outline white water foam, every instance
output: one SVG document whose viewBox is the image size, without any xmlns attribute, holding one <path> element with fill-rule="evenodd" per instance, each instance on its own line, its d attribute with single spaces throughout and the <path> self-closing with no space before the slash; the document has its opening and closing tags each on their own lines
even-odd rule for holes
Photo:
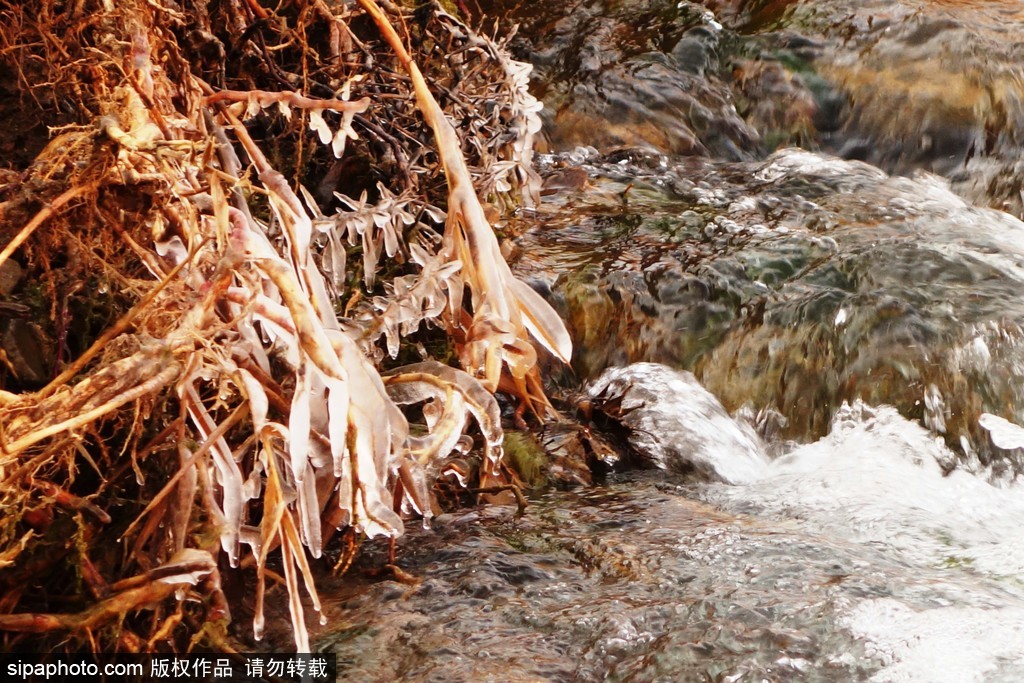
<svg viewBox="0 0 1024 683">
<path fill-rule="evenodd" d="M 899 683 L 988 683 L 992 681 L 1019 681 L 1024 673 L 1024 609 L 1017 607 L 984 608 L 955 606 L 916 610 L 897 600 L 884 598 L 865 601 L 857 605 L 843 622 L 856 635 L 867 641 L 867 654 L 882 661 L 886 666 L 872 677 L 873 681 Z"/>
<path fill-rule="evenodd" d="M 1019 487 L 997 488 L 968 472 L 956 471 L 944 476 L 940 464 L 952 456 L 944 444 L 920 426 L 901 417 L 894 408 L 855 404 L 838 410 L 831 434 L 815 443 L 800 447 L 773 462 L 762 480 L 742 487 L 711 486 L 709 496 L 728 509 L 735 504 L 761 518 L 782 518 L 810 533 L 866 546 L 865 551 L 882 558 L 893 587 L 891 596 L 849 601 L 840 623 L 865 643 L 868 654 L 883 666 L 872 680 L 928 683 L 1024 680 L 1024 490 Z"/>
</svg>

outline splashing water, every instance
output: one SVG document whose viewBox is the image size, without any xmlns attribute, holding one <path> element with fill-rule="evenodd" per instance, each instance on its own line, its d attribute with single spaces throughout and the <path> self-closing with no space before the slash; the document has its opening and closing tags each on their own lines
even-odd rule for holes
<svg viewBox="0 0 1024 683">
<path fill-rule="evenodd" d="M 380 581 L 341 605 L 348 628 L 324 639 L 352 680 L 489 680 L 528 681 L 681 680 L 981 682 L 1014 683 L 1024 679 L 1024 494 L 1018 487 L 998 488 L 960 469 L 943 475 L 952 453 L 936 437 L 892 408 L 857 402 L 840 407 L 829 435 L 763 464 L 743 485 L 671 482 L 665 470 L 614 476 L 603 485 L 575 491 L 551 491 L 535 498 L 526 516 L 518 520 L 498 507 L 439 517 L 432 530 L 417 530 L 399 544 L 402 567 L 422 579 L 415 587 Z M 639 371 L 688 388 L 648 398 L 642 408 L 656 415 L 660 399 L 683 415 L 709 409 L 709 399 L 679 378 L 649 367 Z M 716 429 L 735 436 L 747 430 L 720 415 Z"/>
<path fill-rule="evenodd" d="M 702 495 L 724 508 L 783 525 L 794 524 L 807 533 L 864 545 L 866 558 L 875 555 L 897 570 L 889 574 L 891 593 L 848 600 L 837 621 L 865 644 L 865 654 L 884 665 L 871 680 L 886 681 L 1017 681 L 1024 675 L 1024 493 L 1019 487 L 996 488 L 967 472 L 954 471 L 944 477 L 941 465 L 952 458 L 942 441 L 888 407 L 871 407 L 859 402 L 839 409 L 828 437 L 797 449 L 770 464 L 766 477 L 746 487 L 710 486 Z M 989 415 L 986 421 L 1019 440 L 1021 428 Z"/>
</svg>

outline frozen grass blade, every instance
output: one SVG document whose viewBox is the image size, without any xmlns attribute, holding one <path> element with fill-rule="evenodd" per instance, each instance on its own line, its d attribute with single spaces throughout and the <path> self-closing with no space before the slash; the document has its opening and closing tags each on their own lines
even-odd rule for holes
<svg viewBox="0 0 1024 683">
<path fill-rule="evenodd" d="M 525 294 L 526 285 L 517 282 L 501 254 L 499 245 L 476 194 L 457 133 L 432 94 L 420 70 L 381 8 L 372 0 L 359 0 L 359 4 L 370 14 L 388 43 L 410 75 L 420 110 L 433 131 L 449 187 L 447 224 L 445 237 L 449 258 L 462 261 L 467 283 L 472 291 L 474 314 L 462 360 L 463 366 L 478 376 L 493 390 L 498 386 L 502 360 L 507 364 L 515 380 L 512 385 L 523 401 L 529 404 L 549 405 L 542 392 L 538 392 L 539 381 L 524 382 L 526 375 L 536 376 L 536 361 L 521 348 L 528 343 L 526 331 L 528 326 L 539 343 L 565 362 L 571 355 L 571 341 L 562 321 L 544 300 L 532 292 Z M 522 318 L 525 309 L 530 322 L 525 327 Z"/>
</svg>

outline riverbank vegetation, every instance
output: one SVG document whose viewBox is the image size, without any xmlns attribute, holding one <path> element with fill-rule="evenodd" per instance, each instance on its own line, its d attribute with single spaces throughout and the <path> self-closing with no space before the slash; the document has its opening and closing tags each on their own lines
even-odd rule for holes
<svg viewBox="0 0 1024 683">
<path fill-rule="evenodd" d="M 0 137 L 0 331 L 0 636 L 3 649 L 40 649 L 40 643 L 109 651 L 182 651 L 194 647 L 228 647 L 232 605 L 251 604 L 256 639 L 265 628 L 264 605 L 272 591 L 286 594 L 297 648 L 308 651 L 307 611 L 320 609 L 310 562 L 328 555 L 343 570 L 363 537 L 398 537 L 408 519 L 431 516 L 438 506 L 437 480 L 450 498 L 469 500 L 515 483 L 503 462 L 500 393 L 508 397 L 508 420 L 553 415 L 539 375 L 539 354 L 567 362 L 572 348 L 564 326 L 545 301 L 511 274 L 492 226 L 495 218 L 536 201 L 539 187 L 530 161 L 539 105 L 527 92 L 528 67 L 510 59 L 497 39 L 475 32 L 438 5 L 378 7 L 373 1 L 295 0 L 277 4 L 248 0 L 38 0 L 0 3 L 0 108 L 8 125 Z"/>
</svg>

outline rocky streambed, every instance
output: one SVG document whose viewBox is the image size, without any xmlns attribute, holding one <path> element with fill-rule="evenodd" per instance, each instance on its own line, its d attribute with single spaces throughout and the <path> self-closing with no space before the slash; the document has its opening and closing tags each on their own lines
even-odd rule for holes
<svg viewBox="0 0 1024 683">
<path fill-rule="evenodd" d="M 1018 169 L 1024 125 L 1019 34 L 1024 18 L 1017 4 L 903 0 L 892 2 L 580 2 L 569 4 L 487 2 L 488 12 L 523 25 L 512 48 L 535 65 L 534 91 L 544 102 L 549 151 L 538 160 L 547 188 L 540 208 L 503 216 L 499 223 L 516 270 L 557 306 L 575 339 L 574 373 L 551 379 L 574 392 L 587 381 L 594 430 L 622 424 L 633 431 L 620 438 L 650 470 L 600 473 L 589 487 L 534 490 L 525 517 L 501 505 L 448 513 L 398 542 L 399 578 L 371 578 L 386 561 L 387 547 L 369 547 L 331 601 L 316 647 L 337 653 L 344 680 L 899 681 L 1017 681 L 1024 677 L 1024 538 L 1024 501 L 1017 483 L 1024 453 L 979 424 L 986 412 L 1024 424 L 1024 242 Z M 604 371 L 652 361 L 623 384 Z M 647 387 L 628 400 L 616 392 L 631 382 Z"/>
</svg>

